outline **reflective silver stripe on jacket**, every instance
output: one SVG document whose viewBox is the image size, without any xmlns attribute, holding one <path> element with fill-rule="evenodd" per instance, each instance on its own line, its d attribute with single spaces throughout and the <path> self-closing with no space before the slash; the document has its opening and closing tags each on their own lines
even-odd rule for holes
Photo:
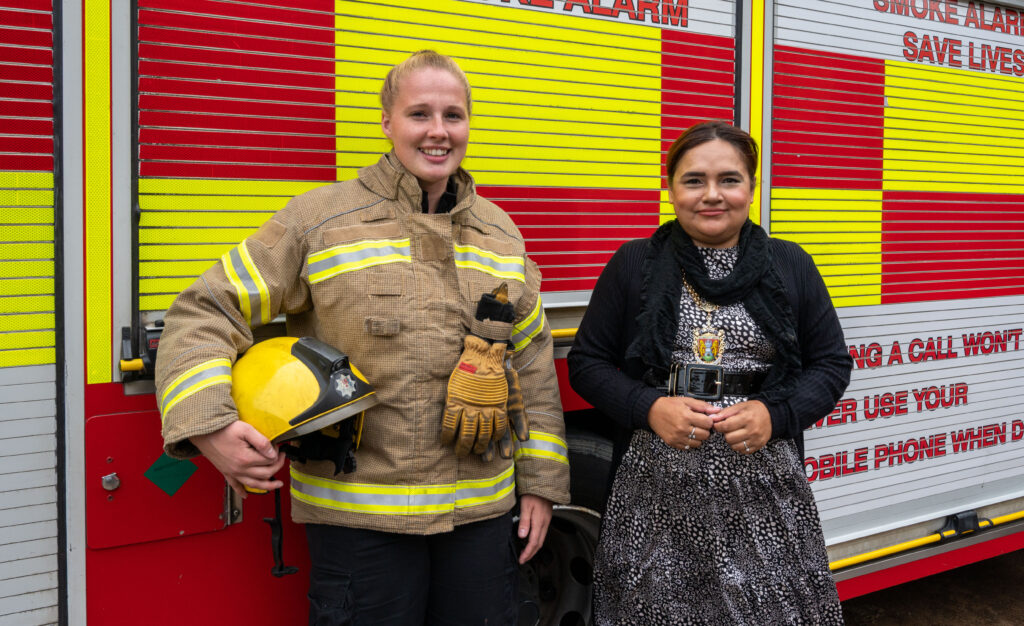
<svg viewBox="0 0 1024 626">
<path fill-rule="evenodd" d="M 221 259 L 224 270 L 229 280 L 235 288 L 238 295 L 240 309 L 248 325 L 252 328 L 267 324 L 271 321 L 271 307 L 269 290 L 263 278 L 253 262 L 244 242 L 222 255 Z"/>
<path fill-rule="evenodd" d="M 514 351 L 519 351 L 525 348 L 540 331 L 544 327 L 545 317 L 540 296 L 538 296 L 535 306 L 527 316 L 521 321 L 514 324 L 511 339 Z"/>
<path fill-rule="evenodd" d="M 516 441 L 516 449 L 513 457 L 517 460 L 523 457 L 544 458 L 569 465 L 567 443 L 559 437 L 543 432 L 531 430 L 529 440 L 522 442 Z"/>
<path fill-rule="evenodd" d="M 455 265 L 460 268 L 473 269 L 500 278 L 514 280 L 525 283 L 525 262 L 522 256 L 509 256 L 499 255 L 468 244 L 453 244 Z"/>
<path fill-rule="evenodd" d="M 163 420 L 168 411 L 181 401 L 208 387 L 219 384 L 231 384 L 231 362 L 225 358 L 219 358 L 196 365 L 180 375 L 168 386 L 160 400 L 160 412 Z"/>
<path fill-rule="evenodd" d="M 367 514 L 408 515 L 440 514 L 453 512 L 457 508 L 466 508 L 493 503 L 515 491 L 514 466 L 510 465 L 496 477 L 472 480 L 460 480 L 453 484 L 427 485 L 380 485 L 360 483 L 351 483 L 308 475 L 291 466 L 291 493 L 293 497 L 314 506 Z"/>
<path fill-rule="evenodd" d="M 412 263 L 410 240 L 406 238 L 391 240 L 368 240 L 336 246 L 311 255 L 307 258 L 309 280 L 310 284 L 315 284 L 337 275 L 377 265 L 399 262 Z"/>
</svg>

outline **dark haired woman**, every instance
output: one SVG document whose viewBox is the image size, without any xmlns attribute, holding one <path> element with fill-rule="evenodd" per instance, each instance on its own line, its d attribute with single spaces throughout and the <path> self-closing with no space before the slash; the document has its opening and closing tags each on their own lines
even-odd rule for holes
<svg viewBox="0 0 1024 626">
<path fill-rule="evenodd" d="M 669 194 L 677 219 L 663 225 L 648 239 L 629 241 L 618 250 L 602 273 L 568 359 L 573 389 L 620 425 L 623 435 L 616 447 L 617 470 L 602 528 L 595 568 L 595 620 L 597 624 L 842 624 L 841 608 L 829 569 L 818 513 L 802 467 L 804 429 L 831 410 L 848 384 L 852 362 L 825 286 L 810 257 L 795 244 L 772 238 L 747 218 L 755 186 L 758 146 L 746 132 L 719 121 L 693 126 L 674 142 L 666 158 Z"/>
</svg>

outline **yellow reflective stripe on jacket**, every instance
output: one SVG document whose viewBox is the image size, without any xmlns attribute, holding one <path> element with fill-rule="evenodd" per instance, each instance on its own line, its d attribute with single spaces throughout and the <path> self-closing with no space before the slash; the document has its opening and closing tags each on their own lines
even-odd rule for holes
<svg viewBox="0 0 1024 626">
<path fill-rule="evenodd" d="M 368 240 L 336 246 L 311 255 L 307 259 L 309 279 L 311 285 L 340 274 L 358 270 L 377 265 L 399 262 L 411 263 L 410 238 L 391 240 Z"/>
<path fill-rule="evenodd" d="M 524 258 L 520 256 L 502 256 L 471 245 L 461 244 L 453 244 L 455 265 L 460 268 L 477 270 L 499 278 L 516 280 L 525 284 L 525 265 Z"/>
<path fill-rule="evenodd" d="M 569 463 L 567 456 L 568 450 L 566 442 L 559 437 L 543 432 L 531 430 L 529 440 L 522 442 L 517 442 L 514 458 L 517 460 L 523 457 L 543 458 L 559 462 L 568 465 Z"/>
<path fill-rule="evenodd" d="M 225 358 L 219 358 L 196 365 L 180 375 L 168 386 L 160 400 L 160 411 L 162 418 L 178 403 L 203 389 L 214 385 L 231 383 L 231 362 Z"/>
<path fill-rule="evenodd" d="M 511 338 L 513 346 L 513 350 L 519 351 L 526 347 L 541 330 L 543 328 L 545 318 L 541 299 L 539 296 L 536 303 L 532 311 L 521 321 L 513 325 L 513 332 Z"/>
<path fill-rule="evenodd" d="M 457 508 L 466 508 L 497 502 L 515 490 L 514 467 L 511 465 L 497 476 L 478 480 L 460 480 L 453 484 L 429 485 L 379 485 L 347 482 L 308 475 L 291 466 L 291 493 L 293 497 L 313 506 L 367 514 L 398 515 L 418 515 L 451 513 Z"/>
<path fill-rule="evenodd" d="M 269 290 L 263 278 L 253 262 L 244 241 L 240 245 L 222 255 L 221 259 L 225 273 L 237 292 L 241 311 L 248 325 L 253 328 L 267 324 L 271 321 L 271 310 Z"/>
</svg>

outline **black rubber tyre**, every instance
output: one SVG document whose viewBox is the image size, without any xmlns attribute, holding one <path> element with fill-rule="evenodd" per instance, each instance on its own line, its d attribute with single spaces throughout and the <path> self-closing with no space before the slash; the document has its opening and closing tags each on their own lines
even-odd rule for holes
<svg viewBox="0 0 1024 626">
<path fill-rule="evenodd" d="M 569 431 L 567 435 L 571 476 L 571 505 L 556 506 L 544 545 L 531 561 L 520 567 L 520 626 L 588 626 L 591 622 L 591 590 L 594 556 L 597 544 L 601 513 L 604 509 L 612 454 L 612 443 L 603 437 L 582 431 Z"/>
<path fill-rule="evenodd" d="M 583 431 L 570 430 L 567 434 L 569 449 L 571 484 L 571 497 L 573 505 L 588 508 L 603 515 L 608 494 L 607 489 L 610 483 L 609 479 L 612 457 L 612 442 L 605 437 Z"/>
</svg>

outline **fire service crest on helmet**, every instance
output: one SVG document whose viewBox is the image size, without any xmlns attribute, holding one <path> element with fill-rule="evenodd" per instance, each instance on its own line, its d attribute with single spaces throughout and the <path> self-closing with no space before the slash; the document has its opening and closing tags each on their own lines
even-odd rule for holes
<svg viewBox="0 0 1024 626">
<path fill-rule="evenodd" d="M 347 399 L 353 396 L 356 391 L 356 380 L 350 375 L 346 375 L 335 378 L 335 386 L 337 391 L 343 398 Z"/>
</svg>

